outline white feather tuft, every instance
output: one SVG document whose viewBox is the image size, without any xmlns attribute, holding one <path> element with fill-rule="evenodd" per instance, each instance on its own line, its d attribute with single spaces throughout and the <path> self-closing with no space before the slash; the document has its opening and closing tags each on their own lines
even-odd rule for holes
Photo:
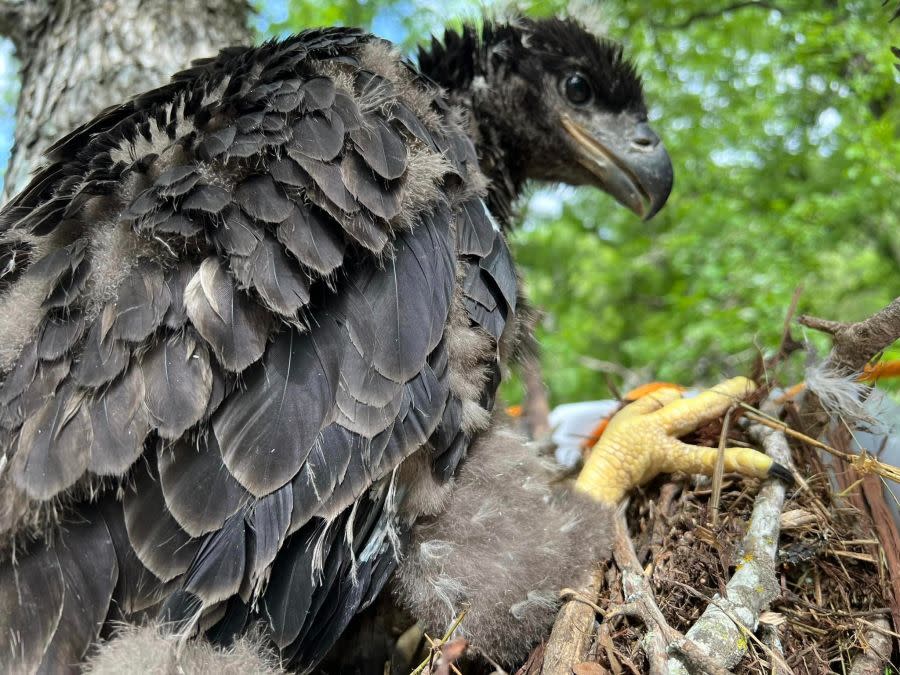
<svg viewBox="0 0 900 675">
<path fill-rule="evenodd" d="M 826 412 L 833 417 L 838 417 L 850 422 L 873 423 L 873 419 L 865 405 L 865 401 L 871 389 L 868 385 L 860 382 L 856 374 L 848 375 L 834 371 L 824 363 L 819 363 L 806 369 L 806 387 L 817 396 Z"/>
</svg>

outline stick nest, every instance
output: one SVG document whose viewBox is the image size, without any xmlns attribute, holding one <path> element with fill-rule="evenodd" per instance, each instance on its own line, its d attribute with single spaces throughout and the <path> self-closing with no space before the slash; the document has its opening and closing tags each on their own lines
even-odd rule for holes
<svg viewBox="0 0 900 675">
<path fill-rule="evenodd" d="M 867 648 L 873 622 L 890 614 L 892 598 L 885 558 L 870 516 L 837 492 L 851 480 L 846 475 L 834 475 L 843 467 L 825 463 L 815 449 L 790 441 L 794 465 L 807 484 L 791 489 L 782 513 L 776 572 L 781 594 L 760 618 L 761 644 L 748 638 L 749 652 L 737 668 L 737 672 L 768 674 L 780 665 L 798 673 L 843 672 L 856 654 Z M 727 474 L 722 484 L 720 509 L 714 525 L 711 506 L 712 487 L 709 481 L 656 482 L 633 497 L 626 513 L 637 556 L 646 573 L 658 605 L 670 626 L 684 634 L 700 617 L 715 594 L 721 595 L 744 555 L 742 543 L 759 488 L 757 480 Z M 587 657 L 604 671 L 644 673 L 650 669 L 641 641 L 647 630 L 643 623 L 629 618 L 602 625 Z M 600 607 L 608 612 L 625 603 L 619 569 L 611 563 L 604 565 Z M 700 430 L 691 441 L 715 445 L 722 424 Z M 731 432 L 729 444 L 750 442 L 737 428 Z M 779 665 L 774 650 L 784 661 Z"/>
</svg>

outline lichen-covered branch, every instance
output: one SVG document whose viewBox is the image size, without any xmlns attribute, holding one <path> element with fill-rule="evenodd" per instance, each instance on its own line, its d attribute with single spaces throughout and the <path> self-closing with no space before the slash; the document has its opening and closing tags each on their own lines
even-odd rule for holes
<svg viewBox="0 0 900 675">
<path fill-rule="evenodd" d="M 780 520 L 786 489 L 783 483 L 776 479 L 770 479 L 763 484 L 756 499 L 748 532 L 744 540 L 744 556 L 737 570 L 726 586 L 725 597 L 716 596 L 702 615 L 686 635 L 717 663 L 729 668 L 737 664 L 746 655 L 748 640 L 744 633 L 747 628 L 755 630 L 761 612 L 778 593 L 774 564 L 780 530 Z M 759 425 L 754 425 L 749 429 L 751 434 L 774 460 L 788 468 L 791 463 L 790 451 L 784 433 Z M 687 674 L 689 670 L 683 656 L 675 654 L 668 661 L 669 672 L 673 675 Z"/>
</svg>

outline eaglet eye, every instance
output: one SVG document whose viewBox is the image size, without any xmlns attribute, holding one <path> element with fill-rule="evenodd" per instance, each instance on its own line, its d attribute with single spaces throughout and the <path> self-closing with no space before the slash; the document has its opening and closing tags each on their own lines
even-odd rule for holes
<svg viewBox="0 0 900 675">
<path fill-rule="evenodd" d="M 578 73 L 573 73 L 566 76 L 562 83 L 562 89 L 568 101 L 575 105 L 585 105 L 591 101 L 593 96 L 593 92 L 590 84 L 584 76 Z"/>
</svg>

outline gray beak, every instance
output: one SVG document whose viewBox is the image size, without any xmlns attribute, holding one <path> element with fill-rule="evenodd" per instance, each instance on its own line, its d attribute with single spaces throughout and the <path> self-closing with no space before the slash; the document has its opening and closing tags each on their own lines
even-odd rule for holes
<svg viewBox="0 0 900 675">
<path fill-rule="evenodd" d="M 636 120 L 626 114 L 604 119 L 604 129 L 589 129 L 567 116 L 562 117 L 563 127 L 574 143 L 579 154 L 579 161 L 596 179 L 595 186 L 605 191 L 645 220 L 652 218 L 665 204 L 673 186 L 673 169 L 671 160 L 662 142 L 646 122 Z"/>
</svg>

